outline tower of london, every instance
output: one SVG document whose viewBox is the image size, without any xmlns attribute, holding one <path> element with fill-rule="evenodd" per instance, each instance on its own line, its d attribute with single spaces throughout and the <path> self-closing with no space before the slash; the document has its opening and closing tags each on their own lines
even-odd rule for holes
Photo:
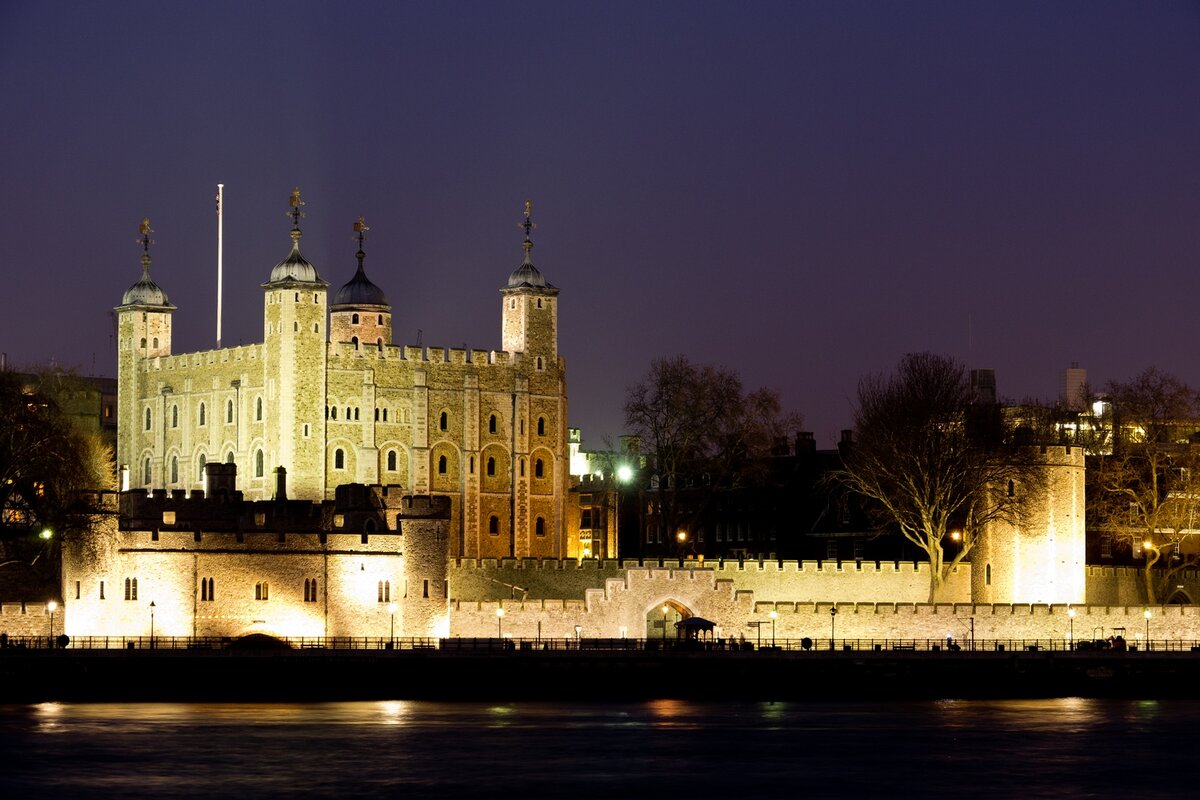
<svg viewBox="0 0 1200 800">
<path fill-rule="evenodd" d="M 249 500 L 273 499 L 276 469 L 286 470 L 288 498 L 318 502 L 332 499 L 339 484 L 396 486 L 403 494 L 444 496 L 450 503 L 449 555 L 460 558 L 564 558 L 567 469 L 567 406 L 565 366 L 557 347 L 558 291 L 533 264 L 529 203 L 525 210 L 524 258 L 501 287 L 501 348 L 491 351 L 394 345 L 391 306 L 384 291 L 367 277 L 363 218 L 354 225 L 359 244 L 356 273 L 335 292 L 301 251 L 303 204 L 298 189 L 290 197 L 290 251 L 263 277 L 263 342 L 184 354 L 172 352 L 173 303 L 151 276 L 149 221 L 142 223 L 142 276 L 124 294 L 116 311 L 118 322 L 118 459 L 124 489 L 204 491 L 206 464 L 234 464 L 237 490 Z"/>
</svg>

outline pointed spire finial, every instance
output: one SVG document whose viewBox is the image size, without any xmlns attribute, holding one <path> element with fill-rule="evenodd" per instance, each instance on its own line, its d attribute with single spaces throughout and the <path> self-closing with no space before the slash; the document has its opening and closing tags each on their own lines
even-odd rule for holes
<svg viewBox="0 0 1200 800">
<path fill-rule="evenodd" d="M 289 205 L 291 210 L 286 214 L 293 218 L 293 228 L 291 232 L 291 237 L 298 242 L 302 235 L 299 226 L 300 219 L 305 217 L 305 212 L 300 208 L 306 204 L 301 198 L 301 193 L 298 185 L 291 193 L 289 200 Z"/>
<path fill-rule="evenodd" d="M 156 243 L 148 236 L 154 231 L 150 226 L 150 220 L 146 216 L 139 225 L 139 230 L 140 238 L 134 241 L 143 245 L 143 253 L 141 260 L 144 269 L 147 273 L 151 260 L 149 253 L 149 245 Z"/>
<path fill-rule="evenodd" d="M 359 271 L 363 271 L 363 260 L 365 256 L 363 249 L 364 234 L 371 229 L 366 225 L 364 217 L 360 214 L 353 226 L 359 246 L 356 255 Z"/>
<path fill-rule="evenodd" d="M 530 236 L 532 229 L 536 228 L 536 224 L 532 220 L 532 200 L 526 200 L 524 206 L 524 221 L 518 225 L 523 228 L 525 235 L 523 246 L 525 253 L 525 263 L 531 263 L 531 253 L 533 246 Z"/>
</svg>

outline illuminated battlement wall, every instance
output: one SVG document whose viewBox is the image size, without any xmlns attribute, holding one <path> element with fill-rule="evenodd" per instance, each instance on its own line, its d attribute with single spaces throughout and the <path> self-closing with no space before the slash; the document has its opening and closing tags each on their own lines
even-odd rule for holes
<svg viewBox="0 0 1200 800">
<path fill-rule="evenodd" d="M 585 561 L 522 559 L 459 559 L 452 562 L 450 572 L 452 598 L 467 600 L 491 600 L 521 596 L 526 589 L 530 598 L 579 598 L 589 589 L 603 588 L 610 580 L 646 574 L 665 575 L 668 580 L 693 581 L 700 575 L 733 581 L 739 589 L 755 592 L 758 596 L 796 601 L 872 602 L 883 598 L 903 602 L 921 602 L 928 598 L 929 584 L 928 563 L 907 562 L 859 562 L 752 560 L 683 561 L 667 559 Z M 963 564 L 947 579 L 946 596 L 953 601 L 970 601 L 970 564 Z"/>
<path fill-rule="evenodd" d="M 1087 604 L 1092 605 L 1126 605 L 1133 606 L 1146 601 L 1142 570 L 1135 567 L 1118 567 L 1090 566 L 1086 568 L 1087 580 Z M 1195 604 L 1200 598 L 1200 569 L 1188 569 L 1177 572 L 1164 586 L 1159 587 L 1160 599 L 1172 603 Z"/>
<path fill-rule="evenodd" d="M 357 346 L 351 342 L 329 341 L 327 345 L 331 366 L 336 366 L 335 360 L 374 360 L 395 361 L 426 365 L 430 364 L 483 367 L 492 366 L 521 366 L 535 359 L 522 352 L 513 353 L 505 351 L 424 346 L 383 344 L 367 341 L 360 342 Z M 561 365 L 562 359 L 558 358 L 543 358 L 543 369 L 552 369 Z"/>
</svg>

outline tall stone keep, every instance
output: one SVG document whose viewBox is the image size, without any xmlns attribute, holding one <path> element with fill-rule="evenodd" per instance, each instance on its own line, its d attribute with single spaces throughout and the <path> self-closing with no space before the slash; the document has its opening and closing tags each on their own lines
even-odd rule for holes
<svg viewBox="0 0 1200 800">
<path fill-rule="evenodd" d="M 163 449 L 138 447 L 137 438 L 139 431 L 161 430 L 165 407 L 162 393 L 154 391 L 145 383 L 151 379 L 143 367 L 144 360 L 170 355 L 172 318 L 175 306 L 171 305 L 166 294 L 151 278 L 149 248 L 152 243 L 150 221 L 146 217 L 139 228 L 143 250 L 141 278 L 124 293 L 121 303 L 116 309 L 118 322 L 118 409 L 126 423 L 118 428 L 117 463 L 136 473 L 135 482 L 148 484 L 165 481 Z"/>
<path fill-rule="evenodd" d="M 1029 492 L 1029 501 L 1022 519 L 1011 523 L 997 522 L 990 525 L 972 553 L 972 600 L 977 603 L 1081 604 L 1086 602 L 1085 533 L 1085 461 L 1082 447 L 1046 446 L 1038 449 L 1044 472 L 1040 485 L 1026 485 L 1013 481 L 994 490 L 1015 493 Z"/>
<path fill-rule="evenodd" d="M 299 189 L 291 194 L 292 248 L 288 256 L 273 268 L 268 282 L 264 283 L 264 357 L 267 399 L 273 411 L 266 420 L 259 419 L 258 407 L 243 410 L 265 424 L 265 451 L 271 465 L 285 465 L 293 477 L 293 485 L 299 497 L 321 497 L 324 493 L 326 365 L 325 361 L 327 284 L 301 253 L 299 220 L 303 217 Z M 263 477 L 262 465 L 253 462 L 254 477 Z"/>
</svg>

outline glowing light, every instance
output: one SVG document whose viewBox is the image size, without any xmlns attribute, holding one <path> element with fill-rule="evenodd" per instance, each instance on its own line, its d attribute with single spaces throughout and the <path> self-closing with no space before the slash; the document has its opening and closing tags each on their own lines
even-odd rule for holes
<svg viewBox="0 0 1200 800">
<path fill-rule="evenodd" d="M 950 533 L 950 538 L 955 542 L 959 542 L 962 537 L 961 531 L 955 530 Z"/>
<path fill-rule="evenodd" d="M 54 601 L 51 601 L 47 603 L 47 608 L 50 613 L 54 613 L 58 608 L 58 604 Z"/>
<path fill-rule="evenodd" d="M 681 543 L 685 542 L 687 539 L 687 533 L 683 530 L 678 531 L 676 536 L 677 540 Z"/>
<path fill-rule="evenodd" d="M 49 540 L 53 534 L 51 529 L 45 527 L 40 533 L 40 537 L 44 540 Z"/>
<path fill-rule="evenodd" d="M 627 465 L 622 465 L 617 468 L 616 475 L 617 479 L 622 483 L 626 483 L 630 481 L 632 477 L 632 469 Z"/>
</svg>

